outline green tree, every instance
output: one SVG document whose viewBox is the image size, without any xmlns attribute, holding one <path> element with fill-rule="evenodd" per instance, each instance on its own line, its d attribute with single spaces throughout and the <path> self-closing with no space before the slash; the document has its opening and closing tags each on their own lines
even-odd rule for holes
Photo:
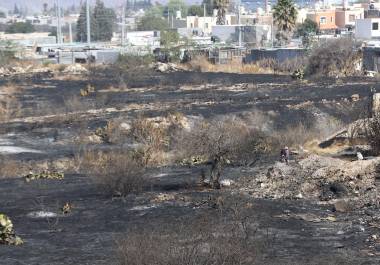
<svg viewBox="0 0 380 265">
<path fill-rule="evenodd" d="M 192 5 L 188 8 L 187 15 L 192 16 L 196 16 L 200 17 L 203 16 L 203 7 L 199 5 Z"/>
<path fill-rule="evenodd" d="M 318 33 L 318 24 L 312 20 L 307 18 L 303 23 L 298 25 L 297 30 L 297 36 L 301 37 L 302 39 L 302 41 L 305 46 L 309 46 L 310 44 L 310 36 Z"/>
<path fill-rule="evenodd" d="M 35 29 L 33 25 L 29 22 L 16 22 L 7 27 L 6 32 L 7 33 L 11 34 L 14 33 L 30 33 L 35 31 Z"/>
<path fill-rule="evenodd" d="M 14 6 L 13 14 L 20 14 L 20 11 L 16 3 Z"/>
<path fill-rule="evenodd" d="M 110 41 L 112 37 L 115 23 L 116 21 L 116 15 L 113 9 L 106 8 L 101 0 L 97 0 L 95 7 L 90 14 L 91 32 L 91 40 L 96 41 Z M 77 22 L 77 40 L 82 42 L 87 41 L 87 28 L 86 7 L 82 6 L 81 10 L 80 15 Z"/>
<path fill-rule="evenodd" d="M 94 22 L 94 40 L 97 41 L 110 41 L 112 37 L 115 23 L 116 21 L 116 15 L 114 10 L 110 8 L 106 8 L 101 0 L 97 0 L 96 3 L 93 14 Z"/>
<path fill-rule="evenodd" d="M 184 18 L 187 14 L 187 6 L 184 0 L 169 0 L 168 5 L 167 3 L 167 8 L 171 14 L 175 13 L 175 11 L 181 11 L 181 14 Z"/>
<path fill-rule="evenodd" d="M 149 14 L 144 15 L 139 21 L 137 25 L 137 29 L 142 31 L 147 30 L 156 30 L 160 31 L 168 29 L 168 24 L 166 20 L 162 17 L 156 16 Z"/>
<path fill-rule="evenodd" d="M 293 1 L 294 0 L 278 0 L 277 4 L 273 7 L 273 15 L 274 21 L 277 27 L 277 31 L 276 37 L 281 45 L 290 41 L 290 34 L 295 27 L 296 23 L 297 15 L 297 10 Z"/>
<path fill-rule="evenodd" d="M 161 45 L 166 49 L 168 50 L 178 43 L 180 39 L 180 37 L 177 31 L 169 30 L 165 30 L 161 32 L 160 37 L 161 41 Z"/>
<path fill-rule="evenodd" d="M 78 17 L 77 24 L 76 37 L 77 41 L 83 42 L 87 41 L 87 27 L 86 8 L 84 4 L 81 9 L 79 19 Z M 92 13 L 90 13 L 90 18 L 91 28 L 94 28 L 95 24 L 94 17 Z M 95 38 L 94 37 L 94 32 L 92 29 L 91 34 L 91 39 Z"/>
</svg>

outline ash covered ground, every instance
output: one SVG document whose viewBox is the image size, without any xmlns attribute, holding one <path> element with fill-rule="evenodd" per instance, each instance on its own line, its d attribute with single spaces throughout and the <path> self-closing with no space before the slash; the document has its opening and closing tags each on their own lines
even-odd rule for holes
<svg viewBox="0 0 380 265">
<path fill-rule="evenodd" d="M 107 69 L 100 69 L 96 72 L 75 76 L 46 73 L 32 76 L 15 76 L 1 79 L 2 97 L 9 97 L 9 87 L 13 87 L 10 104 L 16 111 L 1 123 L 0 150 L 2 161 L 2 175 L 0 181 L 0 210 L 12 219 L 16 233 L 25 241 L 21 246 L 0 245 L 0 264 L 127 264 L 120 257 L 120 242 L 137 234 L 170 236 L 170 231 L 199 231 L 213 223 L 212 229 L 241 220 L 252 230 L 249 235 L 255 250 L 254 258 L 242 264 L 380 264 L 380 218 L 377 201 L 377 158 L 359 161 L 347 151 L 347 145 L 331 146 L 325 149 L 316 144 L 337 130 L 363 117 L 372 89 L 379 90 L 380 86 L 375 80 L 361 78 L 296 81 L 286 76 L 183 72 L 160 74 L 151 71 L 145 76 L 124 76 Z M 289 165 L 278 162 L 279 144 L 277 153 L 263 155 L 249 165 L 227 165 L 221 176 L 223 187 L 219 190 L 198 186 L 200 172 L 209 165 L 184 165 L 176 163 L 166 163 L 150 167 L 145 174 L 149 181 L 140 193 L 119 197 L 111 196 L 103 191 L 90 175 L 78 171 L 78 155 L 83 148 L 108 151 L 130 148 L 130 144 L 103 141 L 102 136 L 94 132 L 112 120 L 119 120 L 118 126 L 127 130 L 131 121 L 142 115 L 163 123 L 172 113 L 181 113 L 181 123 L 187 126 L 198 120 L 233 115 L 268 133 L 294 134 L 289 128 L 296 128 L 301 121 L 306 132 L 318 130 L 319 134 L 310 134 L 303 147 L 295 146 Z M 51 169 L 66 173 L 63 180 L 45 179 L 26 182 L 24 177 L 31 171 L 40 172 Z M 67 214 L 62 213 L 61 208 L 68 201 L 72 207 Z M 163 242 L 153 240 L 146 248 L 154 248 Z M 85 93 L 80 91 L 89 86 L 94 87 Z"/>
</svg>

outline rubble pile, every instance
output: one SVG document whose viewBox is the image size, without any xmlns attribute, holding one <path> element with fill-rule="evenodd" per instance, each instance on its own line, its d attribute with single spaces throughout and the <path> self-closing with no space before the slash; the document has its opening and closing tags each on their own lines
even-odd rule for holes
<svg viewBox="0 0 380 265">
<path fill-rule="evenodd" d="M 50 73 L 53 71 L 47 67 L 37 67 L 37 68 L 33 65 L 28 65 L 24 67 L 19 66 L 5 67 L 0 67 L 0 76 L 3 77 L 11 76 L 15 75 L 28 74 L 49 73 Z"/>
<path fill-rule="evenodd" d="M 153 64 L 152 63 L 151 68 L 158 72 L 164 73 L 168 73 L 180 71 L 183 71 L 183 69 L 177 65 L 173 63 L 165 63 L 157 62 Z"/>
<path fill-rule="evenodd" d="M 68 66 L 64 69 L 63 73 L 76 75 L 87 73 L 88 71 L 85 67 L 80 64 L 73 64 Z"/>
<path fill-rule="evenodd" d="M 375 194 L 376 188 L 375 183 L 377 171 L 380 162 L 380 158 L 365 160 L 351 161 L 334 158 L 315 155 L 311 155 L 295 163 L 288 164 L 277 162 L 272 166 L 262 171 L 256 176 L 251 178 L 248 190 L 249 193 L 257 197 L 272 198 L 288 198 L 292 199 L 303 198 L 311 198 L 326 201 L 351 197 L 363 197 Z"/>
<path fill-rule="evenodd" d="M 51 171 L 53 172 L 47 171 L 43 171 L 43 172 L 38 174 L 32 173 L 30 173 L 24 177 L 26 182 L 29 182 L 33 180 L 44 179 L 55 179 L 60 180 L 64 179 L 64 174 L 59 172 Z"/>
<path fill-rule="evenodd" d="M 13 228 L 13 224 L 9 217 L 8 216 L 4 214 L 0 214 L 0 244 L 13 245 L 18 245 L 23 244 L 23 240 L 20 237 L 16 236 Z"/>
</svg>

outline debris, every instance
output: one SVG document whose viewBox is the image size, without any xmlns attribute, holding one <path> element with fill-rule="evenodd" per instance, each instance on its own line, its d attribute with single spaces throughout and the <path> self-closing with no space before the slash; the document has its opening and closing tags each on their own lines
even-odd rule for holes
<svg viewBox="0 0 380 265">
<path fill-rule="evenodd" d="M 325 220 L 333 222 L 336 222 L 337 220 L 335 216 L 331 215 L 330 215 L 325 218 L 323 219 Z"/>
<path fill-rule="evenodd" d="M 168 201 L 173 201 L 175 200 L 175 196 L 172 194 L 167 194 L 161 193 L 159 194 L 154 198 L 150 201 L 157 203 Z"/>
<path fill-rule="evenodd" d="M 57 214 L 53 212 L 43 211 L 34 211 L 27 214 L 27 216 L 31 218 L 53 218 L 58 216 Z"/>
<path fill-rule="evenodd" d="M 29 173 L 29 174 L 25 176 L 25 181 L 28 182 L 33 181 L 31 180 L 46 179 L 55 179 L 60 180 L 64 179 L 64 173 L 57 172 L 53 171 L 52 172 L 48 171 L 43 171 L 43 172 L 39 174 Z"/>
<path fill-rule="evenodd" d="M 13 224 L 9 217 L 8 216 L 4 214 L 0 214 L 0 244 L 13 245 L 20 245 L 24 243 L 22 239 L 19 237 L 15 235 L 15 232 L 13 228 Z"/>
<path fill-rule="evenodd" d="M 168 73 L 173 72 L 182 71 L 184 70 L 177 65 L 173 63 L 164 63 L 158 62 L 151 65 L 151 67 L 155 70 L 162 73 Z"/>
<path fill-rule="evenodd" d="M 83 74 L 88 72 L 88 70 L 83 66 L 79 64 L 75 64 L 67 66 L 63 72 L 64 73 L 76 75 L 76 74 L 80 75 L 78 74 Z"/>
<path fill-rule="evenodd" d="M 344 200 L 340 200 L 336 202 L 335 202 L 333 206 L 333 210 L 336 212 L 340 212 L 343 213 L 348 212 L 352 210 L 352 206 L 348 201 Z"/>
<path fill-rule="evenodd" d="M 292 76 L 293 79 L 302 80 L 303 80 L 304 76 L 304 70 L 299 68 L 300 69 L 297 69 L 293 72 L 291 76 Z"/>
<path fill-rule="evenodd" d="M 191 156 L 193 157 L 183 159 L 180 163 L 181 165 L 188 166 L 198 165 L 206 162 L 207 161 L 204 157 L 200 156 Z"/>
<path fill-rule="evenodd" d="M 361 100 L 360 99 L 360 98 L 359 94 L 353 94 L 351 97 L 351 101 L 354 102 Z"/>
<path fill-rule="evenodd" d="M 85 89 L 80 89 L 80 95 L 83 97 L 90 95 L 90 94 L 95 92 L 95 87 L 89 84 L 88 84 Z"/>
<path fill-rule="evenodd" d="M 322 201 L 329 201 L 335 199 L 342 199 L 354 195 L 359 199 L 351 202 L 351 208 L 356 208 L 367 203 L 374 203 L 377 199 L 370 194 L 377 194 L 371 191 L 376 191 L 376 187 L 375 182 L 377 174 L 377 169 L 380 164 L 380 158 L 352 161 L 312 154 L 289 165 L 278 162 L 268 167 L 263 167 L 253 176 L 247 176 L 245 185 L 240 188 L 257 198 L 276 198 L 299 199 L 302 193 L 302 199 L 319 199 Z M 338 211 L 343 210 L 338 203 Z"/>
<path fill-rule="evenodd" d="M 303 220 L 308 222 L 319 223 L 323 221 L 335 222 L 337 221 L 336 217 L 332 215 L 328 215 L 327 217 L 319 217 L 313 214 L 296 214 L 287 213 L 283 214 L 274 216 L 275 217 L 285 219 L 293 218 Z"/>
<path fill-rule="evenodd" d="M 229 179 L 224 179 L 220 181 L 221 186 L 228 187 L 229 187 L 235 182 Z"/>
<path fill-rule="evenodd" d="M 64 215 L 67 214 L 69 214 L 71 212 L 72 208 L 72 204 L 68 202 L 66 202 L 62 208 L 61 210 Z"/>
</svg>

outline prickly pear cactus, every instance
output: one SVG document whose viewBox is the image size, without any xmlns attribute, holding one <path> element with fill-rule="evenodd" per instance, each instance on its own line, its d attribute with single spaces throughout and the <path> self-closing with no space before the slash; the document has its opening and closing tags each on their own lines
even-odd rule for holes
<svg viewBox="0 0 380 265">
<path fill-rule="evenodd" d="M 23 244 L 23 240 L 20 237 L 16 236 L 14 231 L 12 222 L 9 217 L 4 214 L 0 214 L 0 244 L 14 245 L 18 245 Z"/>
</svg>

